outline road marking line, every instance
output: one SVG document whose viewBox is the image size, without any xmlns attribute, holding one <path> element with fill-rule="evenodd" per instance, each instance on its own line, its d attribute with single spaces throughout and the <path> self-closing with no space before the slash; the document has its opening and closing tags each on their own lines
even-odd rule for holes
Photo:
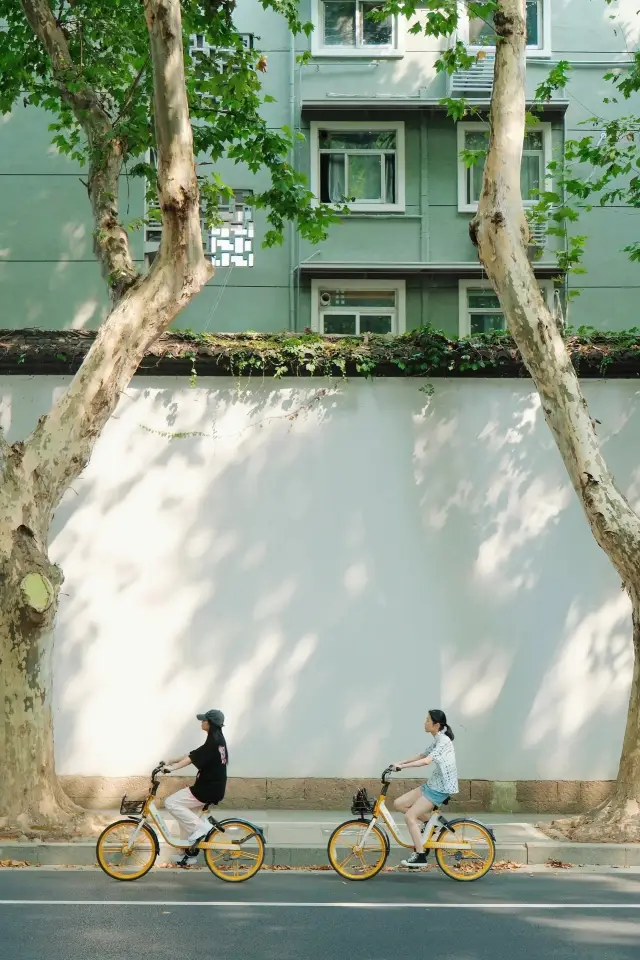
<svg viewBox="0 0 640 960">
<path fill-rule="evenodd" d="M 452 903 L 424 903 L 406 902 L 396 903 L 374 902 L 302 902 L 296 901 L 286 902 L 221 900 L 215 901 L 169 901 L 147 900 L 21 900 L 0 900 L 0 906 L 99 906 L 103 907 L 124 906 L 168 907 L 249 907 L 296 909 L 344 909 L 348 910 L 405 909 L 433 910 L 442 909 L 486 910 L 640 910 L 640 903 Z"/>
</svg>

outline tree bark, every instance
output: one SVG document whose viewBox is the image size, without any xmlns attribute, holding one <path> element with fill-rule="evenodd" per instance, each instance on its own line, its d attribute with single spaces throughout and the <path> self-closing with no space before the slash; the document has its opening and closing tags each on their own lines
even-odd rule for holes
<svg viewBox="0 0 640 960">
<path fill-rule="evenodd" d="M 35 501 L 30 483 L 23 470 L 24 447 L 19 443 L 10 448 L 3 440 L 3 454 L 0 465 L 0 694 L 3 710 L 0 732 L 0 755 L 3 761 L 3 773 L 0 779 L 0 829 L 28 833 L 32 826 L 56 827 L 65 817 L 81 812 L 65 796 L 54 775 L 53 739 L 51 701 L 51 633 L 62 575 L 59 569 L 49 561 L 46 551 L 47 518 Z"/>
<path fill-rule="evenodd" d="M 521 196 L 520 171 L 525 125 L 525 17 L 523 0 L 500 0 L 500 10 L 493 17 L 498 38 L 490 119 L 490 140 L 478 213 L 470 225 L 470 234 L 501 302 L 509 328 L 538 391 L 545 416 L 596 541 L 609 557 L 631 598 L 633 607 L 635 664 L 627 727 L 615 790 L 612 798 L 596 813 L 598 837 L 637 838 L 640 827 L 640 712 L 639 696 L 640 622 L 638 599 L 640 595 L 640 519 L 616 485 L 602 455 L 593 422 L 563 339 L 544 301 L 527 256 L 528 229 Z M 571 826 L 575 836 L 595 820 L 593 815 Z"/>
<path fill-rule="evenodd" d="M 147 350 L 207 281 L 213 271 L 203 252 L 199 195 L 185 85 L 180 0 L 144 0 L 154 78 L 154 111 L 159 162 L 158 183 L 163 226 L 161 250 L 147 276 L 130 278 L 125 258 L 129 256 L 126 236 L 122 252 L 117 228 L 110 240 L 98 230 L 105 207 L 100 197 L 104 188 L 106 201 L 120 164 L 116 143 L 95 176 L 103 185 L 94 185 L 92 204 L 103 265 L 111 269 L 124 256 L 121 286 L 112 294 L 116 302 L 73 381 L 25 441 L 9 445 L 0 432 L 0 674 L 4 707 L 0 724 L 4 776 L 0 777 L 0 829 L 26 832 L 29 825 L 55 828 L 78 809 L 65 797 L 55 778 L 51 705 L 51 665 L 52 631 L 63 573 L 48 559 L 47 548 L 51 518 L 69 484 L 83 471 L 97 439 Z M 64 79 L 73 71 L 47 0 L 22 0 L 29 22 L 48 52 L 58 77 L 62 96 L 71 95 L 90 142 L 101 121 L 93 111 L 92 90 L 76 82 L 70 95 Z"/>
</svg>

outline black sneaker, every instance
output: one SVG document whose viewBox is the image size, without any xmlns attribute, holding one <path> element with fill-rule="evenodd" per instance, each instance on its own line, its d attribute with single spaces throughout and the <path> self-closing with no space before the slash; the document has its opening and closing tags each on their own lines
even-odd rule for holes
<svg viewBox="0 0 640 960">
<path fill-rule="evenodd" d="M 413 869 L 418 869 L 427 866 L 427 854 L 424 852 L 415 852 L 405 860 L 401 861 L 401 866 Z"/>
<path fill-rule="evenodd" d="M 181 857 L 174 857 L 173 859 L 177 867 L 186 868 L 197 865 L 198 861 L 198 857 L 193 857 L 186 854 Z"/>
</svg>

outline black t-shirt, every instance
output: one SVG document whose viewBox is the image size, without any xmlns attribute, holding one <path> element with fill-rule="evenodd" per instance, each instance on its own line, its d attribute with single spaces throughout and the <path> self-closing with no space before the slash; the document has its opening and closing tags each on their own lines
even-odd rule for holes
<svg viewBox="0 0 640 960">
<path fill-rule="evenodd" d="M 198 770 L 196 781 L 190 789 L 194 797 L 204 803 L 218 803 L 224 798 L 227 776 L 228 753 L 225 738 L 219 730 L 216 734 L 210 734 L 204 744 L 189 753 L 189 757 Z"/>
</svg>

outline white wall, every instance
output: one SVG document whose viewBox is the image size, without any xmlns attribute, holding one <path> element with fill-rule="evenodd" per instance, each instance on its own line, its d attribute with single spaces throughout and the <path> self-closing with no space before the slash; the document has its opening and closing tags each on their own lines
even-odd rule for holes
<svg viewBox="0 0 640 960">
<path fill-rule="evenodd" d="M 416 752 L 426 743 L 421 723 L 428 707 L 443 707 L 456 730 L 461 776 L 493 779 L 608 778 L 616 773 L 631 670 L 629 610 L 617 578 L 589 532 L 527 381 L 436 381 L 432 399 L 420 393 L 418 381 L 385 380 L 329 385 L 326 381 L 238 384 L 228 379 L 201 379 L 193 390 L 181 379 L 136 379 L 97 446 L 92 461 L 57 514 L 51 548 L 66 575 L 58 622 L 55 658 L 56 757 L 61 774 L 144 774 L 156 760 L 192 747 L 201 739 L 194 713 L 212 706 L 226 711 L 233 776 L 376 775 L 386 763 Z M 638 386 L 620 381 L 585 385 L 610 465 L 634 503 L 640 499 Z M 12 438 L 24 437 L 65 379 L 12 377 L 0 380 L 0 419 Z M 202 435 L 169 439 L 162 431 L 201 431 Z"/>
</svg>

